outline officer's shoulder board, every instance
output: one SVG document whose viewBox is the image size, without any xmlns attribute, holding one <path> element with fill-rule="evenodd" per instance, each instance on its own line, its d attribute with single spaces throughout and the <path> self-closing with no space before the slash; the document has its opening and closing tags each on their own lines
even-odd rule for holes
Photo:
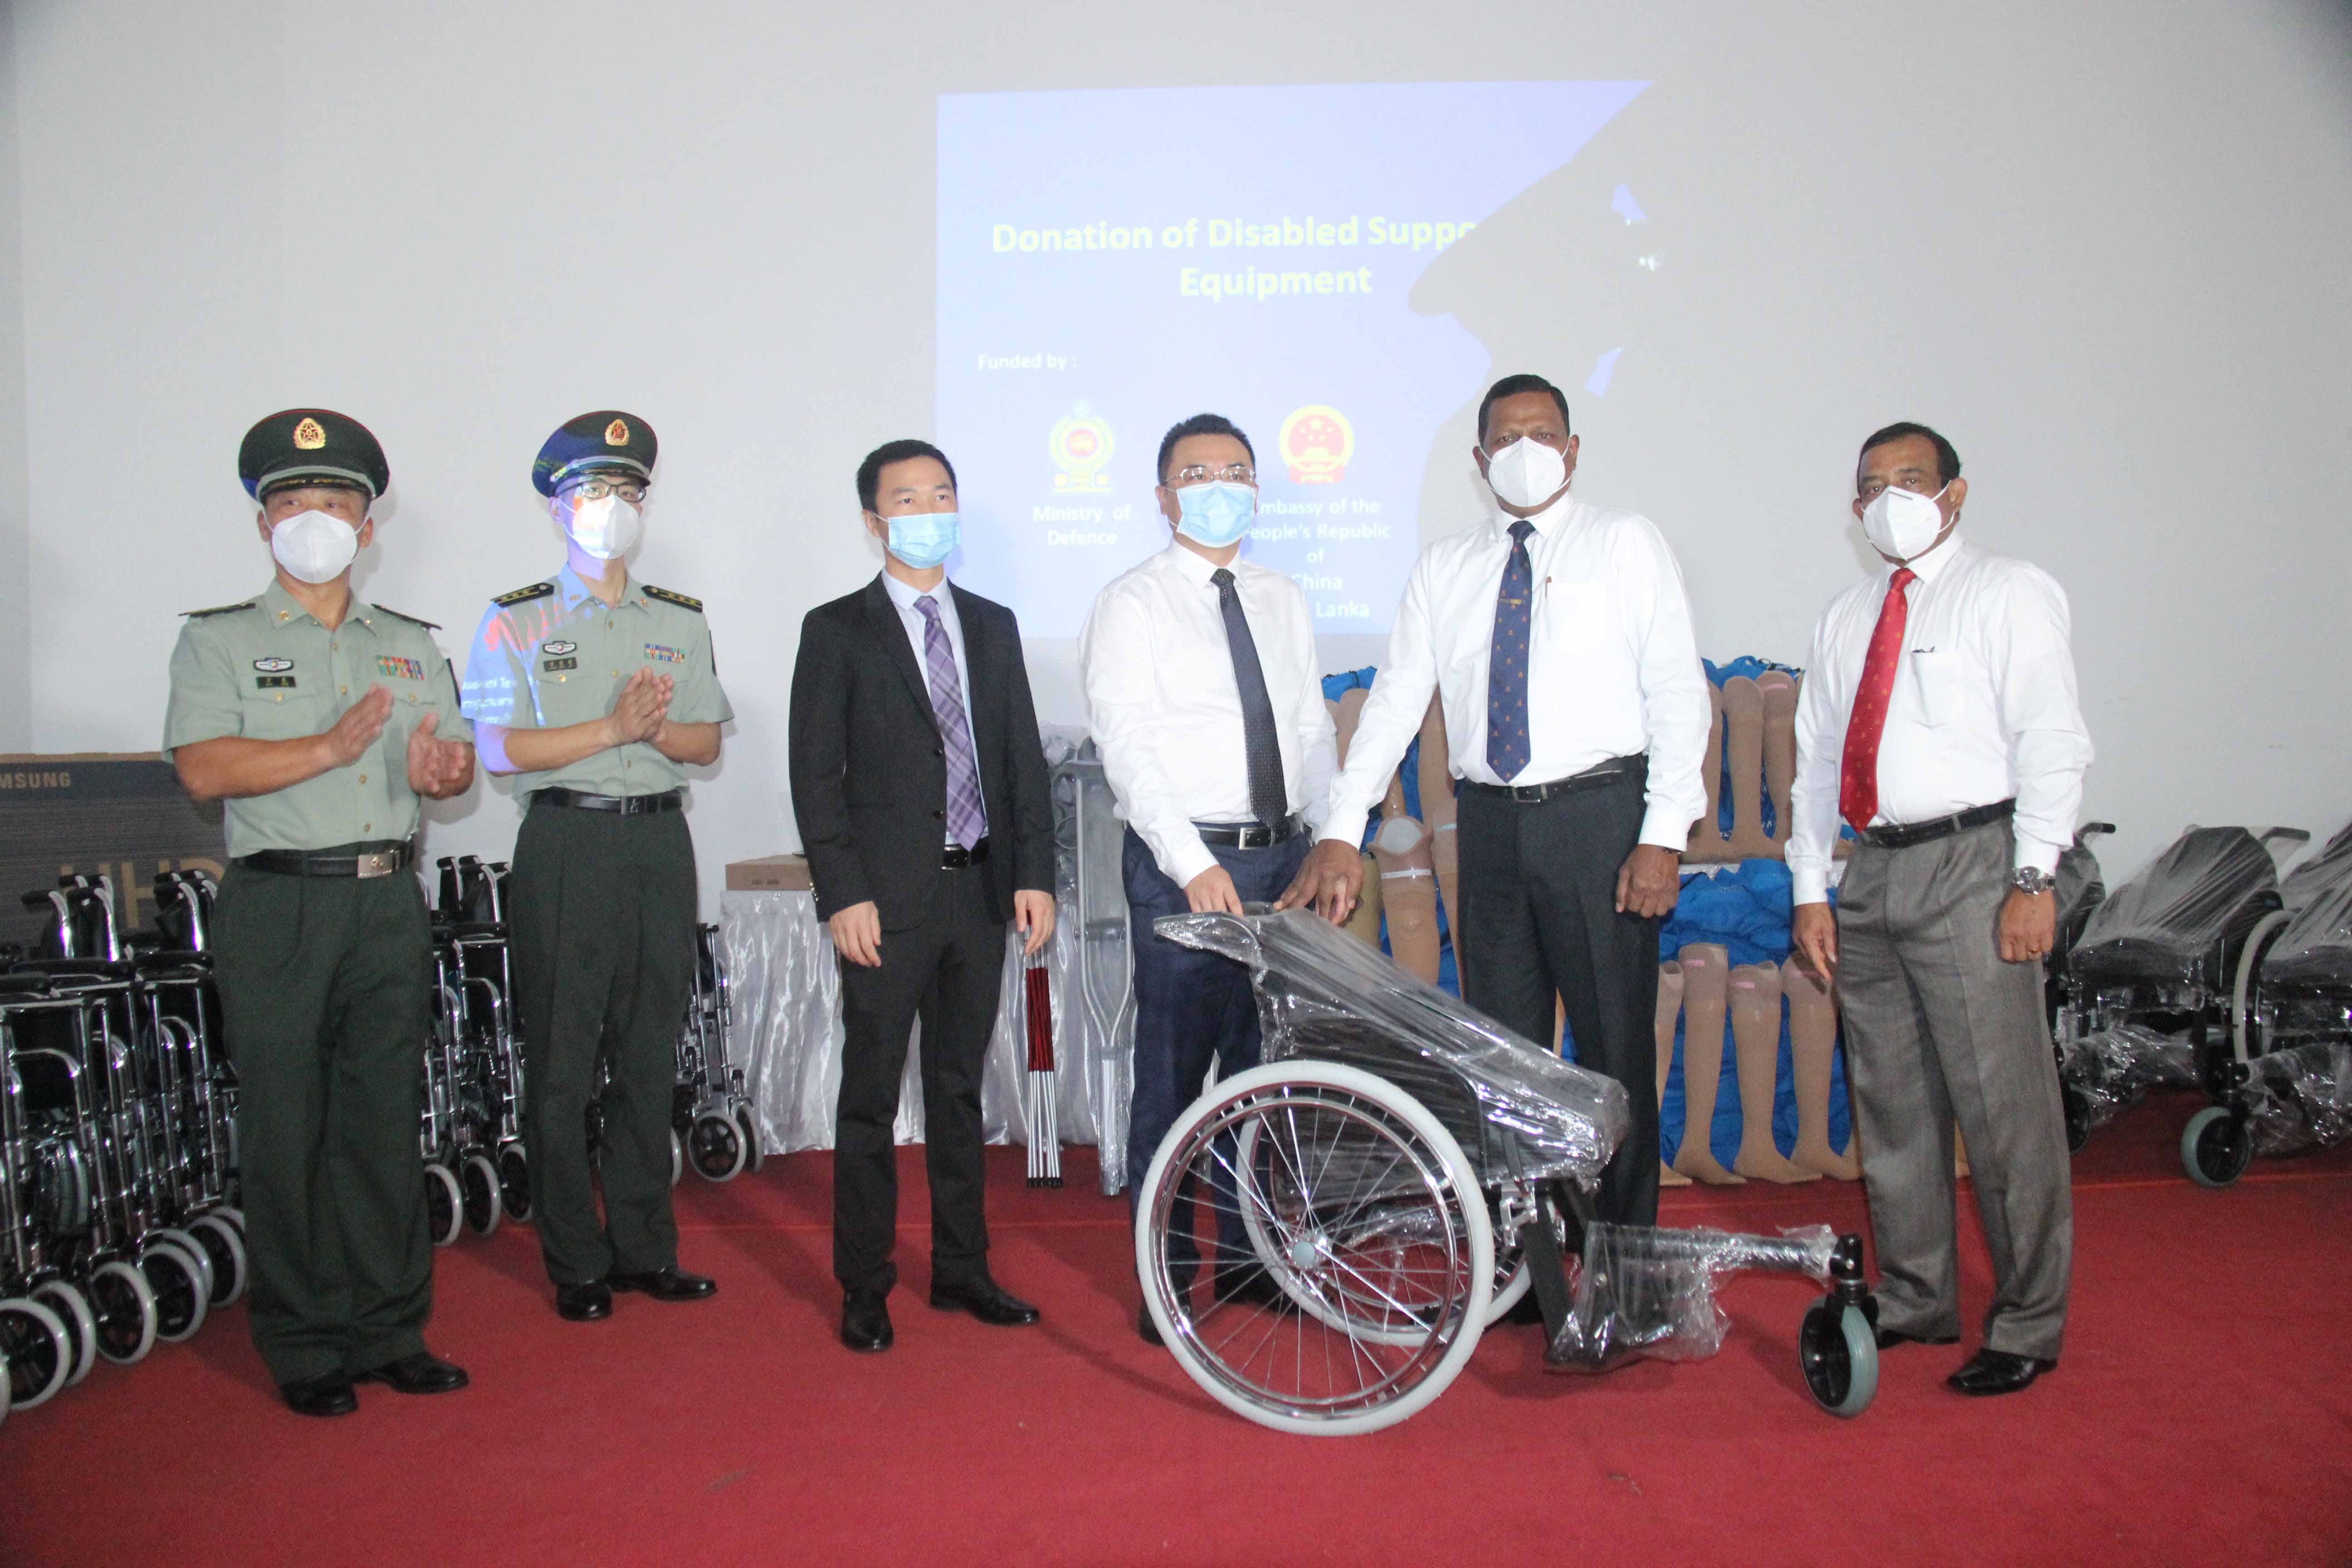
<svg viewBox="0 0 2352 1568">
<path fill-rule="evenodd" d="M 696 598 L 651 584 L 642 584 L 643 590 L 647 596 L 698 613 L 704 612 L 703 603 Z"/>
<path fill-rule="evenodd" d="M 183 613 L 184 618 L 194 619 L 222 615 L 252 608 L 257 604 L 257 600 L 248 600 L 224 605 L 194 610 Z"/>
<path fill-rule="evenodd" d="M 428 630 L 437 630 L 442 629 L 438 625 L 377 604 L 374 607 L 378 612 L 392 617 Z"/>
<path fill-rule="evenodd" d="M 543 581 L 496 596 L 492 603 L 502 607 L 509 607 L 554 594 L 557 585 L 551 581 Z"/>
</svg>

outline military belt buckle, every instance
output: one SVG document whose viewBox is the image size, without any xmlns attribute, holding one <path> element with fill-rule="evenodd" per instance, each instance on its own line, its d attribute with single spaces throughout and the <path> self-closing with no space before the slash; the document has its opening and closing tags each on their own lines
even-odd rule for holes
<svg viewBox="0 0 2352 1568">
<path fill-rule="evenodd" d="M 397 856 L 386 850 L 357 854 L 354 863 L 354 875 L 360 879 L 371 879 L 392 874 L 399 869 Z"/>
</svg>

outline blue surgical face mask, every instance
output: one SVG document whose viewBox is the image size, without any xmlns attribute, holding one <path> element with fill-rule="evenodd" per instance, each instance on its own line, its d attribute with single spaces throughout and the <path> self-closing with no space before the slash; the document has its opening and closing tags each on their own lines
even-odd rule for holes
<svg viewBox="0 0 2352 1568">
<path fill-rule="evenodd" d="M 1252 486 L 1228 481 L 1214 481 L 1189 486 L 1175 491 L 1181 507 L 1177 531 L 1207 548 L 1217 549 L 1233 544 L 1250 531 L 1257 493 Z"/>
<path fill-rule="evenodd" d="M 926 570 L 941 564 L 958 547 L 960 541 L 959 514 L 952 511 L 937 513 L 907 513 L 887 518 L 887 551 L 903 563 L 916 570 Z"/>
</svg>

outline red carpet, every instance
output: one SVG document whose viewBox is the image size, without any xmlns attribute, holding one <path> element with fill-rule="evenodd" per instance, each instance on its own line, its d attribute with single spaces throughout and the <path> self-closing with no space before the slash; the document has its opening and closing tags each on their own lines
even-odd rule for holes
<svg viewBox="0 0 2352 1568">
<path fill-rule="evenodd" d="M 902 1151 L 905 1279 L 894 1300 L 898 1348 L 864 1359 L 835 1345 L 825 1157 L 795 1156 L 722 1188 L 688 1178 L 679 1193 L 688 1265 L 720 1277 L 715 1302 L 667 1307 L 625 1296 L 610 1322 L 573 1326 L 555 1319 L 530 1232 L 516 1228 L 440 1253 L 434 1346 L 471 1368 L 471 1391 L 432 1400 L 364 1388 L 359 1415 L 317 1424 L 278 1406 L 236 1310 L 132 1370 L 100 1365 L 82 1386 L 0 1426 L 0 1564 L 990 1563 L 2347 1563 L 2352 1542 L 2352 1151 L 2258 1166 L 2227 1193 L 2189 1185 L 2171 1150 L 2196 1099 L 2178 1095 L 2127 1114 L 2076 1160 L 2076 1290 L 2064 1364 L 2022 1396 L 1970 1402 L 1940 1386 L 1967 1347 L 1891 1352 L 1875 1406 L 1851 1424 L 1818 1413 L 1802 1392 L 1791 1345 L 1810 1287 L 1763 1276 L 1728 1286 L 1733 1337 L 1712 1362 L 1640 1365 L 1600 1380 L 1544 1376 L 1535 1330 L 1494 1330 L 1457 1384 L 1419 1417 L 1364 1439 L 1287 1438 L 1230 1417 L 1136 1336 L 1125 1204 L 1097 1197 L 1084 1151 L 1062 1192 L 1026 1191 L 1018 1148 L 992 1152 L 996 1273 L 1047 1311 L 1042 1329 L 1003 1331 L 927 1310 L 920 1157 Z M 1748 1228 L 1862 1219 L 1859 1190 L 1822 1184 L 1668 1194 L 1667 1219 Z M 1973 1239 L 1964 1286 L 1972 1319 L 1989 1289 Z"/>
</svg>

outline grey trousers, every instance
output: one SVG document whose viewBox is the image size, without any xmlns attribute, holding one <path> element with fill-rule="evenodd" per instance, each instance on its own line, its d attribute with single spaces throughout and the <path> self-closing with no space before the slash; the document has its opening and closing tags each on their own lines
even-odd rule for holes
<svg viewBox="0 0 2352 1568">
<path fill-rule="evenodd" d="M 1857 846 L 1840 889 L 1838 995 L 1846 1030 L 1853 1107 L 1880 1274 L 1881 1326 L 1927 1337 L 1958 1333 L 1953 1126 L 1964 1136 L 1996 1288 L 1983 1323 L 1986 1348 L 2055 1361 L 2061 1347 L 2071 1272 L 2072 1226 L 2069 1157 L 2038 964 L 2002 962 L 1995 932 L 2014 856 L 2011 826 L 2004 820 L 1899 850 Z"/>
</svg>

